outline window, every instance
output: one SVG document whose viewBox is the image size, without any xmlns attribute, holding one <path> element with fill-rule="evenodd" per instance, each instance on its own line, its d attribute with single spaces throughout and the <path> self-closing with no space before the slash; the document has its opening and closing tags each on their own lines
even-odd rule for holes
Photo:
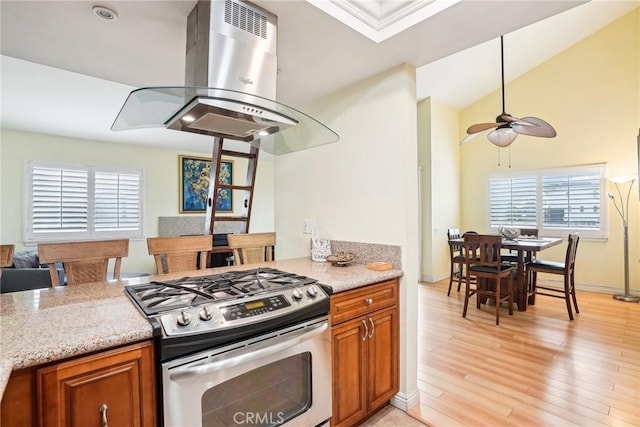
<svg viewBox="0 0 640 427">
<path fill-rule="evenodd" d="M 107 238 L 130 238 L 143 236 L 142 193 L 143 177 L 142 170 L 111 170 L 87 166 L 75 166 L 38 163 L 31 161 L 27 163 L 26 208 L 27 215 L 25 235 L 25 241 L 75 240 Z"/>
<path fill-rule="evenodd" d="M 604 165 L 584 166 L 504 174 L 491 175 L 489 179 L 489 227 L 494 230 L 501 226 L 538 228 L 541 235 L 562 235 L 578 231 L 582 236 L 605 237 L 605 214 L 606 192 L 604 186 Z"/>
</svg>

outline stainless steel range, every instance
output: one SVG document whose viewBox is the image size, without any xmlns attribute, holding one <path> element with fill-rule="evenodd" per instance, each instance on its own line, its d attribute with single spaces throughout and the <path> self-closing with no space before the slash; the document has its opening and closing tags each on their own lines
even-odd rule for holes
<svg viewBox="0 0 640 427">
<path fill-rule="evenodd" d="M 314 426 L 327 424 L 331 414 L 331 368 L 329 314 L 329 288 L 310 278 L 270 268 L 259 268 L 160 282 L 127 286 L 125 291 L 154 326 L 162 399 L 161 417 L 166 427 L 173 426 Z"/>
</svg>

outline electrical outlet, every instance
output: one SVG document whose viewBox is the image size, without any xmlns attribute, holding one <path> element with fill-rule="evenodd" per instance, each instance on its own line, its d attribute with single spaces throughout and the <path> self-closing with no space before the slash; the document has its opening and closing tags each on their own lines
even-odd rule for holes
<svg viewBox="0 0 640 427">
<path fill-rule="evenodd" d="M 315 219 L 304 219 L 303 232 L 305 234 L 313 234 L 315 229 Z"/>
</svg>

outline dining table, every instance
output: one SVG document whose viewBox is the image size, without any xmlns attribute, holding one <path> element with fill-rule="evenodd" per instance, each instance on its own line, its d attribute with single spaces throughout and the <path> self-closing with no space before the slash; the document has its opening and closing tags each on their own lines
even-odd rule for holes
<svg viewBox="0 0 640 427">
<path fill-rule="evenodd" d="M 525 261 L 532 258 L 535 253 L 539 252 L 562 243 L 564 238 L 547 237 L 539 238 L 520 237 L 513 239 L 502 238 L 501 248 L 517 252 L 517 258 L 516 279 L 514 285 L 514 300 L 517 305 L 518 311 L 526 311 L 528 301 L 528 293 L 526 277 L 526 265 Z M 464 238 L 448 240 L 451 243 L 463 245 Z"/>
</svg>

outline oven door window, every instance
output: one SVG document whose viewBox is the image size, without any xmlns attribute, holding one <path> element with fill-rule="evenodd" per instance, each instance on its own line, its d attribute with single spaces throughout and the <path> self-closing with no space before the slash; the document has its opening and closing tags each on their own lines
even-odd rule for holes
<svg viewBox="0 0 640 427">
<path fill-rule="evenodd" d="M 202 426 L 259 426 L 263 427 L 280 425 L 308 410 L 312 403 L 311 353 L 304 352 L 252 370 L 209 389 L 202 395 Z"/>
</svg>

